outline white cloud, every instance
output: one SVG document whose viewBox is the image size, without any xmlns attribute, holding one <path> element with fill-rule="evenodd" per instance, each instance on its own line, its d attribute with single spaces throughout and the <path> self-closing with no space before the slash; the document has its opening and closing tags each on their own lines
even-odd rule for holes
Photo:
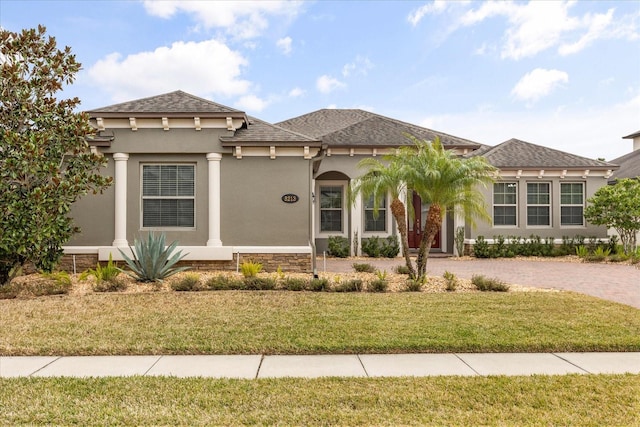
<svg viewBox="0 0 640 427">
<path fill-rule="evenodd" d="M 317 79 L 316 84 L 316 88 L 322 93 L 329 93 L 337 89 L 346 87 L 346 84 L 340 81 L 335 78 L 328 75 L 322 75 Z"/>
<path fill-rule="evenodd" d="M 337 109 L 337 105 L 335 104 L 330 104 L 326 107 L 324 108 L 328 109 Z"/>
<path fill-rule="evenodd" d="M 442 13 L 448 6 L 450 2 L 443 0 L 433 0 L 435 1 L 426 4 L 417 9 L 413 10 L 408 16 L 407 19 L 414 27 L 423 19 L 425 15 Z"/>
<path fill-rule="evenodd" d="M 283 54 L 288 55 L 291 53 L 292 49 L 292 41 L 291 37 L 287 37 L 289 36 L 277 40 L 276 45 L 282 52 Z"/>
<path fill-rule="evenodd" d="M 246 111 L 253 112 L 251 111 L 259 112 L 265 109 L 270 103 L 269 101 L 260 98 L 254 95 L 245 95 L 238 100 L 235 104 L 236 107 Z"/>
<path fill-rule="evenodd" d="M 358 55 L 353 61 L 349 63 L 344 65 L 342 72 L 343 77 L 348 77 L 351 75 L 355 75 L 366 76 L 369 70 L 373 69 L 373 63 L 366 57 Z"/>
<path fill-rule="evenodd" d="M 244 95 L 251 86 L 250 82 L 241 78 L 241 68 L 247 65 L 247 60 L 241 55 L 214 39 L 201 42 L 177 42 L 168 47 L 160 47 L 152 51 L 142 52 L 130 55 L 124 58 L 118 53 L 113 53 L 98 61 L 88 69 L 88 76 L 97 85 L 112 95 L 112 99 L 117 102 L 179 89 L 203 96 L 208 94 L 227 96 Z"/>
<path fill-rule="evenodd" d="M 614 18 L 614 9 L 610 9 L 605 13 L 587 13 L 580 15 L 571 15 L 571 8 L 577 3 L 573 1 L 531 1 L 527 3 L 499 1 L 489 1 L 480 3 L 470 3 L 474 6 L 480 4 L 477 8 L 469 8 L 454 24 L 454 29 L 475 25 L 493 17 L 505 17 L 508 23 L 505 31 L 501 48 L 501 57 L 517 60 L 533 56 L 545 50 L 557 47 L 559 55 L 575 54 L 600 39 L 621 39 L 634 40 L 640 38 L 638 30 L 638 20 L 640 20 L 640 13 Z M 485 51 L 480 48 L 480 54 Z"/>
<path fill-rule="evenodd" d="M 488 111 L 477 111 L 458 114 L 438 115 L 415 120 L 420 125 L 489 145 L 496 145 L 509 139 L 514 138 L 594 159 L 600 157 L 611 160 L 632 151 L 632 142 L 621 137 L 637 130 L 637 119 L 640 108 L 640 95 L 636 89 L 635 95 L 628 100 L 619 104 L 600 107 L 587 110 L 567 108 L 536 112 L 528 111 L 520 113 Z M 584 123 L 594 124 L 588 127 Z"/>
<path fill-rule="evenodd" d="M 229 1 L 218 0 L 214 1 L 150 0 L 144 0 L 143 4 L 147 12 L 151 15 L 167 19 L 178 13 L 185 13 L 191 16 L 196 23 L 206 29 L 217 28 L 224 28 L 231 34 L 240 38 L 253 38 L 263 33 L 269 26 L 268 17 L 275 16 L 283 16 L 287 18 L 295 17 L 302 6 L 302 2 L 296 1 Z"/>
<path fill-rule="evenodd" d="M 536 68 L 522 77 L 510 93 L 518 99 L 530 102 L 534 102 L 547 95 L 562 83 L 567 83 L 569 79 L 568 73 L 554 69 L 550 70 L 540 68 Z"/>
<path fill-rule="evenodd" d="M 305 92 L 302 88 L 296 87 L 289 91 L 288 96 L 294 98 L 302 96 L 306 93 Z"/>
</svg>

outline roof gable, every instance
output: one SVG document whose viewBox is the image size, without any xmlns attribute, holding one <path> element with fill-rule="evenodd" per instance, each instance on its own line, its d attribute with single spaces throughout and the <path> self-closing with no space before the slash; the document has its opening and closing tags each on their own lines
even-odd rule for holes
<svg viewBox="0 0 640 427">
<path fill-rule="evenodd" d="M 590 159 L 561 151 L 515 139 L 511 139 L 487 150 L 481 150 L 481 153 L 473 153 L 473 155 L 483 155 L 489 163 L 498 168 L 510 168 L 533 169 L 558 168 L 569 169 L 573 168 L 582 169 L 592 168 L 593 169 L 610 169 L 615 168 L 614 164 L 602 161 Z"/>
<path fill-rule="evenodd" d="M 395 146 L 412 145 L 411 140 L 407 138 L 406 134 L 412 135 L 420 139 L 433 140 L 438 137 L 444 146 L 467 147 L 473 149 L 478 148 L 480 144 L 464 139 L 366 111 L 354 109 L 324 109 L 278 123 L 279 126 L 320 139 L 329 146 Z"/>
<path fill-rule="evenodd" d="M 637 150 L 615 159 L 610 162 L 619 165 L 619 169 L 612 175 L 612 180 L 627 178 L 636 178 L 640 177 L 640 150 Z"/>
<path fill-rule="evenodd" d="M 242 145 L 245 143 L 263 143 L 267 145 L 274 142 L 283 143 L 303 143 L 306 145 L 320 145 L 319 141 L 302 134 L 291 131 L 250 116 L 248 126 L 236 130 L 233 136 L 223 137 L 220 138 L 224 145 L 230 146 L 235 145 Z"/>
<path fill-rule="evenodd" d="M 202 115 L 231 116 L 235 117 L 242 116 L 246 116 L 244 112 L 189 94 L 180 90 L 150 97 L 139 99 L 95 109 L 87 111 L 92 117 L 104 117 L 129 116 L 133 114 L 137 116 L 143 115 L 148 116 L 170 116 L 174 115 L 187 116 Z"/>
</svg>

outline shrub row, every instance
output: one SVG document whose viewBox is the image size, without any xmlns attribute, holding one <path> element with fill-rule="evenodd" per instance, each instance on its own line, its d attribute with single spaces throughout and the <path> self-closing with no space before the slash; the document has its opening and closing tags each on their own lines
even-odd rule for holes
<svg viewBox="0 0 640 427">
<path fill-rule="evenodd" d="M 594 250 L 599 247 L 608 248 L 613 251 L 618 243 L 614 235 L 608 243 L 594 237 L 587 239 L 583 236 L 576 236 L 572 238 L 563 236 L 561 245 L 555 245 L 553 238 L 542 238 L 536 235 L 532 235 L 528 238 L 523 238 L 515 236 L 503 236 L 499 235 L 493 237 L 494 243 L 489 245 L 484 236 L 479 235 L 473 248 L 474 256 L 478 258 L 508 258 L 518 256 L 532 256 L 551 257 L 571 255 L 575 255 L 577 247 L 584 246 L 590 250 Z"/>
<path fill-rule="evenodd" d="M 384 257 L 389 258 L 395 258 L 400 253 L 400 248 L 397 236 L 389 236 L 385 238 L 381 238 L 377 236 L 373 236 L 366 239 L 362 239 L 361 247 L 363 252 L 368 256 L 374 258 Z M 349 256 L 349 239 L 342 236 L 330 236 L 328 240 L 328 253 L 332 256 L 341 258 L 345 258 Z"/>
</svg>

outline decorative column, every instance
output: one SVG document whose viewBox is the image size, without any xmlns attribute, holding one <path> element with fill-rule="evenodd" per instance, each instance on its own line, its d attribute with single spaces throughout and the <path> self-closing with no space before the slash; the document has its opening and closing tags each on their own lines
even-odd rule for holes
<svg viewBox="0 0 640 427">
<path fill-rule="evenodd" d="M 115 164 L 115 216 L 114 239 L 112 246 L 116 247 L 129 246 L 126 235 L 127 205 L 127 163 L 129 155 L 125 153 L 114 153 L 113 157 Z"/>
<path fill-rule="evenodd" d="M 208 210 L 209 236 L 206 246 L 213 247 L 223 246 L 220 237 L 221 228 L 220 223 L 220 209 L 221 205 L 220 201 L 221 197 L 220 186 L 220 162 L 223 156 L 218 153 L 208 153 L 206 157 L 208 161 Z"/>
</svg>

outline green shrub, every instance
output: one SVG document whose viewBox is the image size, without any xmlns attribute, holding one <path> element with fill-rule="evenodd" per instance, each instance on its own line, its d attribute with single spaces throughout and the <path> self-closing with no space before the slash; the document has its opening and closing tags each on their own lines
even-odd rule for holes
<svg viewBox="0 0 640 427">
<path fill-rule="evenodd" d="M 465 228 L 461 226 L 460 226 L 456 228 L 454 238 L 454 243 L 456 248 L 457 254 L 460 257 L 464 255 L 464 248 L 465 232 Z"/>
<path fill-rule="evenodd" d="M 240 290 L 244 289 L 244 285 L 243 281 L 230 276 L 224 275 L 217 275 L 208 279 L 205 284 L 206 288 L 210 290 Z"/>
<path fill-rule="evenodd" d="M 98 281 L 92 285 L 93 292 L 116 292 L 126 290 L 127 286 L 126 282 L 117 277 L 107 280 Z"/>
<path fill-rule="evenodd" d="M 620 262 L 624 262 L 630 259 L 630 256 L 623 253 L 616 253 L 611 255 L 610 255 L 608 259 L 611 262 L 616 262 L 614 263 Z"/>
<path fill-rule="evenodd" d="M 111 281 L 115 279 L 119 275 L 121 271 L 113 260 L 112 254 L 110 252 L 108 261 L 106 266 L 102 267 L 100 263 L 97 264 L 96 269 L 89 269 L 80 275 L 80 280 L 86 280 L 89 275 L 93 275 L 98 283 L 105 281 Z"/>
<path fill-rule="evenodd" d="M 340 236 L 330 236 L 328 239 L 328 249 L 329 255 L 340 258 L 345 258 L 349 256 L 349 242 L 347 238 Z"/>
<path fill-rule="evenodd" d="M 313 278 L 309 283 L 309 290 L 316 292 L 329 291 L 330 287 L 328 279 L 324 278 Z"/>
<path fill-rule="evenodd" d="M 358 272 L 372 273 L 375 272 L 375 267 L 372 265 L 368 263 L 353 263 L 352 266 L 355 271 Z"/>
<path fill-rule="evenodd" d="M 361 244 L 363 252 L 370 257 L 376 258 L 380 257 L 381 253 L 381 245 L 380 240 L 378 236 L 374 236 L 366 239 L 363 239 Z"/>
<path fill-rule="evenodd" d="M 379 293 L 386 292 L 388 288 L 388 281 L 385 279 L 379 279 L 379 278 L 373 280 L 369 282 L 367 286 L 367 290 L 368 292 Z"/>
<path fill-rule="evenodd" d="M 245 261 L 241 264 L 240 269 L 242 274 L 245 278 L 256 277 L 258 273 L 262 271 L 263 267 L 262 263 L 250 261 Z"/>
<path fill-rule="evenodd" d="M 359 279 L 351 279 L 340 283 L 335 286 L 334 289 L 335 292 L 361 292 L 363 289 L 363 281 Z"/>
<path fill-rule="evenodd" d="M 601 262 L 605 260 L 609 255 L 610 253 L 610 249 L 602 246 L 598 246 L 594 249 L 593 253 L 588 255 L 584 257 L 584 260 L 590 262 Z"/>
<path fill-rule="evenodd" d="M 487 278 L 482 275 L 474 275 L 471 280 L 478 290 L 483 291 L 508 292 L 509 286 L 503 282 L 498 279 L 492 278 Z"/>
<path fill-rule="evenodd" d="M 245 277 L 243 280 L 244 285 L 244 289 L 249 290 L 274 290 L 276 287 L 276 283 L 275 279 L 267 277 L 260 277 L 255 276 L 251 277 Z"/>
<path fill-rule="evenodd" d="M 397 257 L 400 251 L 400 247 L 398 237 L 394 235 L 389 236 L 383 241 L 381 249 L 381 256 L 388 258 L 393 258 Z"/>
<path fill-rule="evenodd" d="M 483 236 L 477 236 L 476 240 L 473 248 L 474 256 L 478 258 L 490 258 L 490 248 L 488 243 Z"/>
<path fill-rule="evenodd" d="M 411 279 L 407 279 L 404 286 L 403 291 L 408 292 L 418 292 L 422 291 L 422 289 L 423 283 L 420 281 Z"/>
<path fill-rule="evenodd" d="M 587 247 L 583 245 L 579 245 L 581 246 L 577 246 L 575 250 L 578 257 L 583 259 L 587 257 L 589 253 L 589 251 Z"/>
<path fill-rule="evenodd" d="M 443 272 L 443 277 L 446 281 L 446 285 L 445 289 L 448 291 L 455 291 L 457 287 L 458 283 L 457 277 L 452 273 L 448 271 Z"/>
<path fill-rule="evenodd" d="M 291 291 L 302 291 L 308 288 L 309 284 L 308 280 L 301 278 L 296 278 L 288 277 L 282 280 L 282 285 L 283 289 Z"/>
<path fill-rule="evenodd" d="M 175 241 L 165 248 L 165 234 L 156 235 L 152 232 L 150 232 L 146 241 L 135 239 L 133 248 L 132 249 L 133 259 L 128 257 L 122 250 L 119 250 L 129 268 L 131 269 L 132 273 L 121 269 L 124 273 L 129 275 L 142 282 L 161 282 L 168 277 L 177 273 L 188 269 L 190 267 L 174 267 L 184 256 L 181 251 L 173 254 L 178 242 Z"/>
<path fill-rule="evenodd" d="M 171 284 L 171 288 L 176 291 L 196 291 L 201 290 L 200 283 L 200 275 L 196 273 L 187 273 L 182 277 L 173 281 Z"/>
<path fill-rule="evenodd" d="M 397 274 L 403 274 L 407 275 L 410 273 L 409 268 L 405 265 L 398 265 L 393 268 L 393 271 Z"/>
</svg>

